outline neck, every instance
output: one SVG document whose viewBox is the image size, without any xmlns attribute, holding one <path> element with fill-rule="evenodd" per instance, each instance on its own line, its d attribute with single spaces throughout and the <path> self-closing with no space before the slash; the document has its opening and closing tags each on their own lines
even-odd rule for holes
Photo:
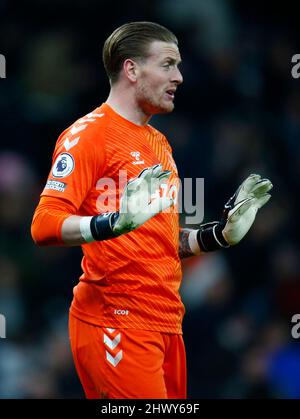
<svg viewBox="0 0 300 419">
<path fill-rule="evenodd" d="M 146 115 L 138 105 L 135 100 L 133 92 L 131 94 L 130 89 L 126 88 L 122 88 L 122 86 L 113 86 L 110 91 L 109 97 L 107 98 L 106 102 L 113 110 L 124 118 L 137 125 L 143 126 L 147 124 L 151 117 L 151 115 Z"/>
</svg>

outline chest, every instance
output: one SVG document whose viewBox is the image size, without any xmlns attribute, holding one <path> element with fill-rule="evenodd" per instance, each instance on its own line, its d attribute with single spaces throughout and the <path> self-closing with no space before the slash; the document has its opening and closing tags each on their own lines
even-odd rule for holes
<svg viewBox="0 0 300 419">
<path fill-rule="evenodd" d="M 178 177 L 177 168 L 171 152 L 167 142 L 158 134 L 145 130 L 144 132 L 132 133 L 125 132 L 111 135 L 106 144 L 106 156 L 107 162 L 106 169 L 107 175 L 113 178 L 118 177 L 121 171 L 125 171 L 129 179 L 137 176 L 144 169 L 161 163 L 163 170 L 170 170 L 173 178 Z"/>
</svg>

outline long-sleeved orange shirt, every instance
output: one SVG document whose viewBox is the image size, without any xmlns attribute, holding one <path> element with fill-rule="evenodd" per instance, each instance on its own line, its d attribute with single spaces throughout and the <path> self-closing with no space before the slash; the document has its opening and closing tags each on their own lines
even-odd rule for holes
<svg viewBox="0 0 300 419">
<path fill-rule="evenodd" d="M 182 333 L 181 327 L 184 310 L 179 294 L 179 288 L 181 281 L 181 264 L 178 253 L 179 227 L 178 207 L 176 200 L 178 194 L 179 180 L 170 145 L 164 136 L 150 125 L 139 126 L 125 119 L 113 111 L 106 103 L 91 113 L 80 119 L 62 133 L 57 142 L 53 157 L 53 164 L 39 204 L 34 215 L 32 226 L 32 235 L 37 244 L 62 244 L 61 235 L 61 227 L 64 220 L 71 215 L 90 216 L 104 212 L 118 210 L 120 196 L 128 180 L 135 177 L 145 168 L 161 163 L 164 170 L 172 170 L 172 175 L 161 191 L 175 198 L 175 206 L 157 215 L 132 232 L 110 240 L 94 242 L 82 245 L 83 254 L 82 265 L 83 273 L 78 284 L 74 289 L 74 296 L 70 310 L 72 314 L 83 320 L 94 324 L 112 328 L 131 328 L 176 333 Z"/>
</svg>

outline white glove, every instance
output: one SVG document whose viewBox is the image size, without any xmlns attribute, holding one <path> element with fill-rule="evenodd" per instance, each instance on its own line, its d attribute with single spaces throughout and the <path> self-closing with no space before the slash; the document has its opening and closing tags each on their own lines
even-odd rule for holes
<svg viewBox="0 0 300 419">
<path fill-rule="evenodd" d="M 158 192 L 159 188 L 163 181 L 169 177 L 171 173 L 170 171 L 162 171 L 162 165 L 157 165 L 145 169 L 133 180 L 128 182 L 121 198 L 119 215 L 112 229 L 114 233 L 120 235 L 132 231 L 160 212 L 165 210 L 173 204 L 172 198 L 160 197 Z"/>
<path fill-rule="evenodd" d="M 267 203 L 271 196 L 268 192 L 272 189 L 273 186 L 269 179 L 261 179 L 261 176 L 257 174 L 250 174 L 244 181 L 233 195 L 224 206 L 223 214 L 221 220 L 208 223 L 201 225 L 196 237 L 200 250 L 206 252 L 216 250 L 224 247 L 228 247 L 237 244 L 244 237 L 251 227 L 255 219 L 258 210 Z"/>
<path fill-rule="evenodd" d="M 119 211 L 102 214 L 92 217 L 89 226 L 90 231 L 89 235 L 94 240 L 107 240 L 129 232 L 139 227 L 152 217 L 171 206 L 174 203 L 172 198 L 160 197 L 159 190 L 161 183 L 171 175 L 171 171 L 163 171 L 161 165 L 156 165 L 145 169 L 134 179 L 128 182 L 120 200 L 120 209 Z"/>
<path fill-rule="evenodd" d="M 272 189 L 273 186 L 269 179 L 261 179 L 261 176 L 257 174 L 251 174 L 240 186 L 224 207 L 223 222 L 225 225 L 222 231 L 223 236 L 228 244 L 233 245 L 237 244 L 246 234 L 248 232 L 254 221 L 258 210 L 270 200 L 271 196 L 268 192 Z"/>
</svg>

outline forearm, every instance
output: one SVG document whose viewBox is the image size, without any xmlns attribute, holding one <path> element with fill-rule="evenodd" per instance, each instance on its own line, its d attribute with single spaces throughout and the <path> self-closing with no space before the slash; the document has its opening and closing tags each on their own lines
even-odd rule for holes
<svg viewBox="0 0 300 419">
<path fill-rule="evenodd" d="M 36 244 L 40 246 L 74 246 L 79 245 L 85 242 L 81 233 L 80 226 L 80 220 L 83 218 L 92 218 L 90 217 L 81 217 L 73 215 L 76 210 L 70 203 L 50 197 L 42 197 L 35 211 L 31 227 L 31 231 L 32 237 Z"/>
<path fill-rule="evenodd" d="M 50 211 L 42 213 L 36 215 L 32 224 L 31 231 L 32 237 L 36 244 L 40 246 L 75 246 L 80 245 L 85 242 L 80 231 L 80 221 L 81 217 L 71 215 L 71 216 L 66 215 L 64 216 L 57 211 Z"/>
<path fill-rule="evenodd" d="M 73 214 L 78 210 L 70 204 L 56 198 L 42 197 L 42 198 L 35 212 L 32 223 L 31 230 L 32 237 L 36 244 L 40 246 L 78 246 L 85 243 L 89 243 L 96 240 L 107 240 L 112 239 L 118 236 L 112 229 L 118 216 L 118 212 L 112 213 L 101 214 L 93 216 L 78 216 Z"/>
<path fill-rule="evenodd" d="M 184 258 L 200 254 L 217 250 L 223 248 L 229 247 L 229 244 L 225 240 L 222 234 L 221 228 L 218 222 L 210 222 L 212 223 L 201 224 L 198 229 L 190 229 L 184 228 L 180 229 L 179 234 L 179 255 L 181 259 Z"/>
<path fill-rule="evenodd" d="M 58 208 L 50 205 L 42 198 L 39 204 L 35 211 L 31 226 L 31 234 L 34 241 L 38 246 L 64 246 L 65 244 L 63 240 L 61 234 L 63 221 L 71 215 L 68 211 L 65 212 Z"/>
<path fill-rule="evenodd" d="M 62 226 L 62 239 L 67 246 L 74 246 L 95 241 L 109 240 L 118 237 L 118 234 L 113 231 L 114 223 L 118 216 L 118 212 L 114 212 L 116 213 L 102 214 L 91 216 L 86 216 L 82 217 L 78 216 L 69 216 L 64 222 Z"/>
<path fill-rule="evenodd" d="M 181 228 L 179 232 L 179 256 L 181 259 L 186 258 L 192 256 L 198 255 L 201 253 L 200 248 L 197 253 L 197 249 L 193 247 L 192 241 L 190 240 L 194 238 L 189 235 L 195 235 L 196 230 L 189 229 L 185 228 Z"/>
<path fill-rule="evenodd" d="M 61 236 L 64 243 L 68 246 L 78 246 L 86 242 L 82 235 L 81 229 L 80 227 L 80 223 L 84 217 L 76 216 L 71 216 L 67 218 L 66 218 L 62 225 Z M 85 217 L 88 218 L 92 218 L 90 217 Z"/>
</svg>

